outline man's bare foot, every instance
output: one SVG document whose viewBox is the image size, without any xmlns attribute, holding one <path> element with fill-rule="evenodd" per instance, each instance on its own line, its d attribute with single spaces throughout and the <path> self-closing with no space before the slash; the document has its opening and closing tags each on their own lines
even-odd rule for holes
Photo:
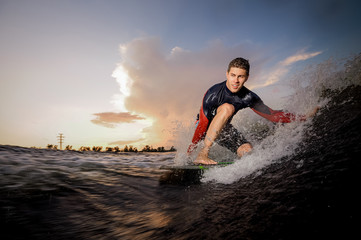
<svg viewBox="0 0 361 240">
<path fill-rule="evenodd" d="M 208 165 L 212 165 L 219 164 L 215 161 L 214 161 L 211 159 L 205 156 L 198 156 L 196 160 L 192 163 L 197 164 Z"/>
</svg>

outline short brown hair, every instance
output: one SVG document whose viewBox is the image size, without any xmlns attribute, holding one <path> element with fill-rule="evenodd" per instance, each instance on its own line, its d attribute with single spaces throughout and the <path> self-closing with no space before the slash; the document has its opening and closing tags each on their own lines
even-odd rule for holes
<svg viewBox="0 0 361 240">
<path fill-rule="evenodd" d="M 228 73 L 232 67 L 240 68 L 246 70 L 247 75 L 249 75 L 250 66 L 249 61 L 243 58 L 236 58 L 234 59 L 229 63 L 227 71 Z"/>
</svg>

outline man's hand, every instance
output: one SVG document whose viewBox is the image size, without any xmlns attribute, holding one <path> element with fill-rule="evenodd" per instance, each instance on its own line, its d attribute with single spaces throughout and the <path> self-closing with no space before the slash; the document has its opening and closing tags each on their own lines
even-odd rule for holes
<svg viewBox="0 0 361 240">
<path fill-rule="evenodd" d="M 316 106 L 315 108 L 306 114 L 306 117 L 307 119 L 311 117 L 314 117 L 320 108 L 320 106 Z"/>
</svg>

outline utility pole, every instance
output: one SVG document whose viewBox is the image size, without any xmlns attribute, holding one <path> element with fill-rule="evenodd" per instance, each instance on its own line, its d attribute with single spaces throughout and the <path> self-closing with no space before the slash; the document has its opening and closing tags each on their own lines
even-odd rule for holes
<svg viewBox="0 0 361 240">
<path fill-rule="evenodd" d="M 60 146 L 60 150 L 62 150 L 62 144 L 64 141 L 64 137 L 62 133 L 59 133 L 59 136 L 57 136 Z"/>
</svg>

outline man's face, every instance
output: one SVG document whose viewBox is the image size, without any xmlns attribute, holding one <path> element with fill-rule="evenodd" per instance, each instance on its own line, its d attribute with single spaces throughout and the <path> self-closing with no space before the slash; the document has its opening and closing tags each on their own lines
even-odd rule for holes
<svg viewBox="0 0 361 240">
<path fill-rule="evenodd" d="M 233 93 L 235 93 L 239 91 L 247 80 L 248 78 L 248 76 L 246 70 L 244 69 L 233 67 L 232 67 L 229 72 L 226 73 L 227 80 L 226 85 L 229 90 Z"/>
</svg>

